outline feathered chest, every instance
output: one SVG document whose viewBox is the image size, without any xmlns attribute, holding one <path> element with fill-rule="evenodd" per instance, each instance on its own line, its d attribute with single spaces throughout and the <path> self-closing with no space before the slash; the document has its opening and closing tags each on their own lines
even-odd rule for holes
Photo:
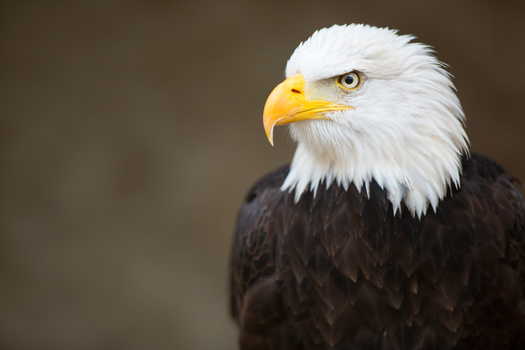
<svg viewBox="0 0 525 350">
<path fill-rule="evenodd" d="M 368 193 L 360 193 L 353 184 L 346 190 L 335 185 L 326 187 L 321 183 L 315 196 L 309 190 L 303 193 L 299 201 L 295 202 L 294 193 L 280 190 L 289 169 L 283 168 L 263 178 L 250 192 L 240 212 L 232 255 L 232 312 L 242 330 L 240 342 L 248 347 L 258 344 L 257 349 L 350 349 L 493 349 L 516 348 L 523 318 L 520 307 L 525 279 L 523 259 L 525 246 L 524 202 L 508 176 L 495 164 L 476 156 L 464 162 L 460 189 L 452 191 L 440 202 L 436 210 L 415 218 L 404 205 L 395 214 L 385 191 L 375 181 L 370 184 Z"/>
<path fill-rule="evenodd" d="M 384 331 L 396 332 L 398 325 L 417 327 L 427 323 L 439 323 L 440 333 L 456 332 L 463 317 L 463 309 L 472 304 L 474 290 L 469 283 L 470 279 L 478 280 L 483 267 L 472 268 L 473 251 L 476 247 L 472 229 L 461 228 L 449 220 L 446 208 L 462 198 L 448 198 L 443 208 L 420 219 L 413 217 L 405 207 L 395 215 L 385 193 L 376 183 L 371 183 L 369 196 L 359 192 L 352 185 L 347 191 L 335 185 L 328 188 L 321 188 L 314 198 L 311 193 L 305 193 L 296 204 L 293 200 L 293 194 L 284 194 L 275 205 L 281 209 L 279 215 L 274 215 L 275 249 L 275 277 L 279 281 L 285 307 L 300 319 L 307 318 L 328 344 L 337 344 L 354 331 L 380 333 Z M 409 341 L 414 342 L 421 341 L 422 334 L 414 332 Z"/>
</svg>

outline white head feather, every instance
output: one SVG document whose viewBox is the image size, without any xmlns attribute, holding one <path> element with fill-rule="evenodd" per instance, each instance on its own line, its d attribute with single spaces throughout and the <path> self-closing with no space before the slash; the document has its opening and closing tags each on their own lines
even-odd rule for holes
<svg viewBox="0 0 525 350">
<path fill-rule="evenodd" d="M 290 124 L 291 135 L 299 143 L 291 167 L 282 189 L 291 191 L 295 189 L 296 201 L 307 190 L 317 191 L 318 185 L 324 180 L 329 185 L 334 181 L 347 188 L 351 182 L 361 191 L 364 186 L 367 193 L 370 182 L 374 180 L 387 191 L 395 213 L 403 201 L 412 213 L 419 216 L 425 213 L 429 204 L 435 209 L 452 184 L 459 187 L 461 168 L 461 154 L 467 152 L 468 141 L 464 128 L 464 114 L 449 76 L 427 45 L 411 42 L 413 36 L 399 35 L 393 30 L 362 25 L 332 26 L 319 30 L 297 48 L 289 60 L 286 69 L 286 77 L 301 73 L 305 79 L 305 96 L 315 98 L 320 92 L 324 99 L 354 107 L 349 110 L 326 112 L 325 116 L 331 120 L 306 120 Z M 344 91 L 335 85 L 333 78 L 352 71 L 359 71 L 363 78 L 362 86 L 354 91 Z"/>
</svg>

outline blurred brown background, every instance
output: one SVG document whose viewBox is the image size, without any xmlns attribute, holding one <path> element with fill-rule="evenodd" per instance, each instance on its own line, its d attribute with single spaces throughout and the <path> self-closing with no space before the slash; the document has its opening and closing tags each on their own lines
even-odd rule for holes
<svg viewBox="0 0 525 350">
<path fill-rule="evenodd" d="M 449 65 L 467 116 L 472 149 L 496 158 L 507 170 L 525 182 L 525 120 L 525 14 L 523 1 L 305 1 L 126 1 L 0 2 L 0 349 L 234 349 L 235 331 L 227 310 L 227 262 L 235 216 L 246 190 L 260 175 L 290 160 L 295 147 L 280 128 L 273 149 L 266 140 L 262 127 L 262 109 L 268 93 L 282 80 L 285 64 L 295 47 L 316 29 L 338 23 L 360 22 L 400 29 L 400 33 L 413 35 L 436 48 L 438 57 Z"/>
</svg>

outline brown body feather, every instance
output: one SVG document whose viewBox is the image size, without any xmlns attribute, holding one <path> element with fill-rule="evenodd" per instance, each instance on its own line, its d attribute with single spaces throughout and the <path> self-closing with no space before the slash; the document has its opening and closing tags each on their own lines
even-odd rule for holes
<svg viewBox="0 0 525 350">
<path fill-rule="evenodd" d="M 289 169 L 283 168 L 263 178 L 250 192 L 239 214 L 231 261 L 231 311 L 240 329 L 240 349 L 525 349 L 524 291 L 525 287 L 525 204 L 511 178 L 496 164 L 478 155 L 463 160 L 463 172 L 460 189 L 454 190 L 440 203 L 435 213 L 431 208 L 421 219 L 413 217 L 404 206 L 395 215 L 384 191 L 375 183 L 370 184 L 370 196 L 352 186 L 346 191 L 335 184 L 326 189 L 322 184 L 315 198 L 310 191 L 305 193 L 296 204 L 292 194 L 279 190 Z"/>
</svg>

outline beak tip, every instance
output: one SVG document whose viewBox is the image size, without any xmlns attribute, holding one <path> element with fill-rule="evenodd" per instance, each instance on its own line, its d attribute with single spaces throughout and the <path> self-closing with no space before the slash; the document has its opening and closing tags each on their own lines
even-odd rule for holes
<svg viewBox="0 0 525 350">
<path fill-rule="evenodd" d="M 273 137 L 273 130 L 276 122 L 274 122 L 271 124 L 270 125 L 267 121 L 267 118 L 265 117 L 264 127 L 265 133 L 269 142 L 270 142 L 271 146 L 274 146 Z"/>
<path fill-rule="evenodd" d="M 272 130 L 268 133 L 266 133 L 267 138 L 269 142 L 272 145 L 270 146 L 274 146 L 273 135 L 273 127 Z"/>
</svg>

